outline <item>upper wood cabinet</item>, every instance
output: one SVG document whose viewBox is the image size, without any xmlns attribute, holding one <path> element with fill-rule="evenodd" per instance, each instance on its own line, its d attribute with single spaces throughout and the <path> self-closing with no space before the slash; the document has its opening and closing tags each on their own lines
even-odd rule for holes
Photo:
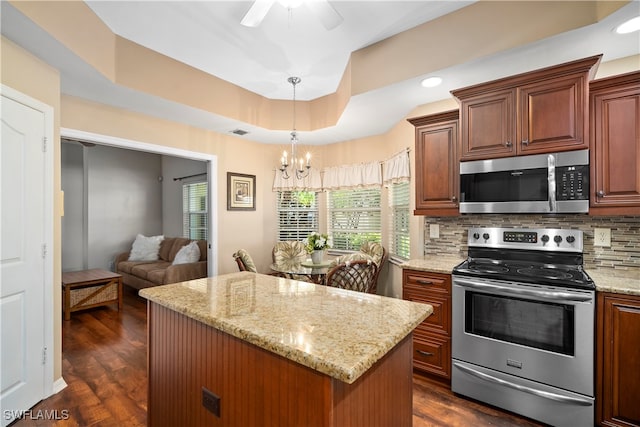
<svg viewBox="0 0 640 427">
<path fill-rule="evenodd" d="M 590 103 L 591 115 L 590 119 L 592 148 L 591 153 L 590 215 L 609 215 L 640 214 L 640 71 L 590 82 Z"/>
<path fill-rule="evenodd" d="M 602 55 L 596 56 L 453 91 L 453 95 L 460 101 L 460 120 L 461 130 L 460 161 L 585 149 L 589 147 L 589 131 L 588 86 Z"/>
<path fill-rule="evenodd" d="M 458 109 L 438 114 L 408 119 L 415 127 L 415 174 L 416 204 L 414 215 L 447 216 L 454 216 L 459 214 L 458 204 L 459 196 L 459 168 L 458 145 Z"/>
</svg>

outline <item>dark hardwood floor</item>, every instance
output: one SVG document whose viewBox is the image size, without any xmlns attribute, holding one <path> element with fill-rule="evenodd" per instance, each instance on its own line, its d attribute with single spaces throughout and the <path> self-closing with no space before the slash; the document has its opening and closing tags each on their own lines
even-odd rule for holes
<svg viewBox="0 0 640 427">
<path fill-rule="evenodd" d="M 63 376 L 68 385 L 63 391 L 37 404 L 32 410 L 34 417 L 47 411 L 52 411 L 64 419 L 54 421 L 43 419 L 22 419 L 11 424 L 16 427 L 37 426 L 146 426 L 146 396 L 147 392 L 146 359 L 146 301 L 125 287 L 123 311 L 119 312 L 114 308 L 104 307 L 73 313 L 70 321 L 63 322 Z M 454 427 L 480 426 L 514 426 L 533 427 L 541 424 L 455 395 L 446 388 L 435 385 L 416 375 L 414 381 L 413 427 L 440 426 Z"/>
</svg>

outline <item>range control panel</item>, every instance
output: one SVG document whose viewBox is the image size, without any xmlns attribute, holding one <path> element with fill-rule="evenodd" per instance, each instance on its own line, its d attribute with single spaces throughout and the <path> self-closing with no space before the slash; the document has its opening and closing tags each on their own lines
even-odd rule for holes
<svg viewBox="0 0 640 427">
<path fill-rule="evenodd" d="M 487 228 L 475 227 L 469 229 L 468 236 L 468 245 L 474 247 L 499 248 L 543 250 L 570 252 L 583 252 L 583 232 L 580 230 L 558 229 L 530 229 L 508 228 L 497 228 L 489 227 Z"/>
</svg>

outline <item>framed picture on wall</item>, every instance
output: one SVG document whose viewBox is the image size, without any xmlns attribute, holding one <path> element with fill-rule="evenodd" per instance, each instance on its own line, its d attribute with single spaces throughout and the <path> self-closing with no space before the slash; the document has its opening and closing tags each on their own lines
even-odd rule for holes
<svg viewBox="0 0 640 427">
<path fill-rule="evenodd" d="M 231 172 L 227 172 L 227 210 L 256 210 L 255 192 L 256 182 L 256 176 Z"/>
</svg>

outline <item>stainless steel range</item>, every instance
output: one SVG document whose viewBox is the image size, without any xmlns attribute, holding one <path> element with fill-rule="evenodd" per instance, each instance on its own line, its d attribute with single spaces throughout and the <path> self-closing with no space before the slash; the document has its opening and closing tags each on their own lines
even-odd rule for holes
<svg viewBox="0 0 640 427">
<path fill-rule="evenodd" d="M 468 259 L 453 269 L 452 368 L 452 391 L 555 426 L 594 426 L 594 349 L 595 285 L 583 269 L 583 234 L 578 230 L 495 228 L 471 228 L 468 233 Z"/>
</svg>

